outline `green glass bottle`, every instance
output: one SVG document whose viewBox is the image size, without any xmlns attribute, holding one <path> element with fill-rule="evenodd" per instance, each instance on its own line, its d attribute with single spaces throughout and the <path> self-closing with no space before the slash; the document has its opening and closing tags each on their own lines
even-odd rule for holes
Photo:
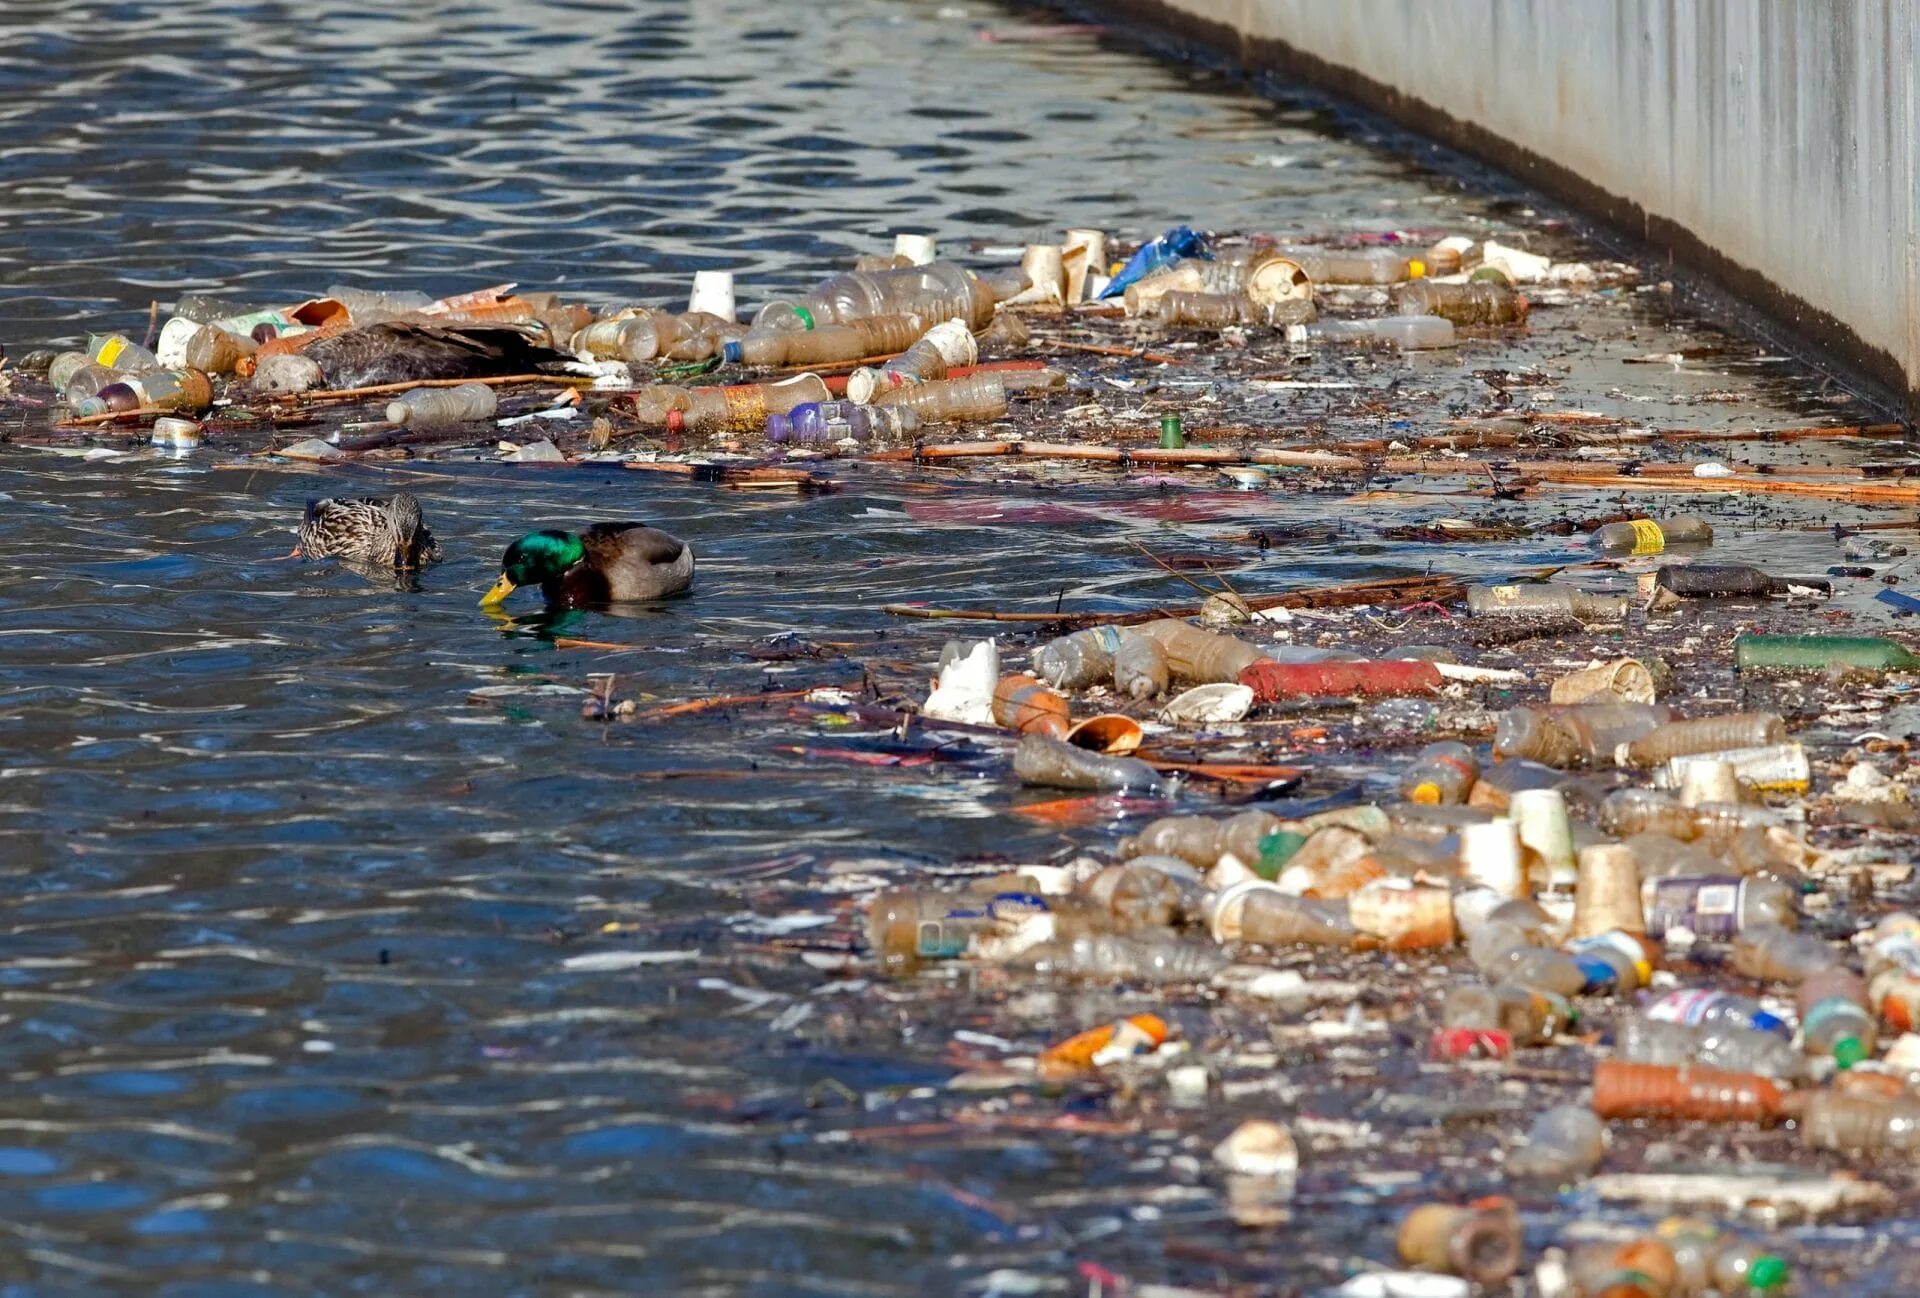
<svg viewBox="0 0 1920 1298">
<path fill-rule="evenodd" d="M 1920 671 L 1920 657 L 1895 641 L 1882 637 L 1810 635 L 1744 635 L 1735 641 L 1736 667 L 1743 673 L 1786 673 L 1823 671 L 1835 669 L 1875 672 Z"/>
</svg>

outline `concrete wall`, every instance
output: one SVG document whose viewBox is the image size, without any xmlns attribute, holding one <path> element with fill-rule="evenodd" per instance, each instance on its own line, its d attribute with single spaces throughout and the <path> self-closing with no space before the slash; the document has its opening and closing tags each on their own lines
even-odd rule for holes
<svg viewBox="0 0 1920 1298">
<path fill-rule="evenodd" d="M 1920 410 L 1920 57 L 1920 0 L 1116 0 L 1113 5 L 1198 34 L 1249 63 L 1297 72 L 1497 164 L 1676 253 L 1777 317 L 1805 342 L 1857 368 Z"/>
</svg>

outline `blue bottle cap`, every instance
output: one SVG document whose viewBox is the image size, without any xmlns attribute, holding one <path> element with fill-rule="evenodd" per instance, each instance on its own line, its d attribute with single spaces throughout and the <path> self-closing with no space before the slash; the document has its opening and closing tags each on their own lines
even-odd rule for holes
<svg viewBox="0 0 1920 1298">
<path fill-rule="evenodd" d="M 1791 1037 L 1792 1033 L 1790 1026 L 1782 1018 L 1765 1011 L 1758 1011 L 1752 1016 L 1751 1027 L 1755 1030 Z"/>
<path fill-rule="evenodd" d="M 737 364 L 741 362 L 743 357 L 743 347 L 739 340 L 723 342 L 722 351 L 722 358 L 726 363 Z"/>
<path fill-rule="evenodd" d="M 790 440 L 792 432 L 792 425 L 787 415 L 779 414 L 770 414 L 767 418 L 765 433 L 768 440 L 772 442 L 784 442 Z"/>
</svg>

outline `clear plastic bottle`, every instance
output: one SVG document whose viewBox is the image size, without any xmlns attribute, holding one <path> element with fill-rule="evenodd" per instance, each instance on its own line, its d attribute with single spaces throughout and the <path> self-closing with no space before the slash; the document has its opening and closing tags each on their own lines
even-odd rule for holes
<svg viewBox="0 0 1920 1298">
<path fill-rule="evenodd" d="M 1585 994 L 1617 996 L 1629 994 L 1648 984 L 1660 954 L 1660 946 L 1642 934 L 1616 929 L 1575 940 L 1568 945 L 1567 952 L 1586 975 Z"/>
<path fill-rule="evenodd" d="M 917 315 L 928 320 L 962 319 L 975 331 L 991 322 L 998 302 L 991 285 L 950 262 L 935 261 L 924 265 L 871 272 L 849 272 L 826 280 L 809 292 L 801 304 L 813 315 L 817 326 L 888 313 Z"/>
<path fill-rule="evenodd" d="M 1713 529 L 1706 520 L 1693 516 L 1680 516 L 1668 520 L 1638 519 L 1607 524 L 1597 529 L 1591 536 L 1593 546 L 1608 553 L 1647 554 L 1660 553 L 1672 546 L 1682 544 L 1710 544 L 1713 538 Z"/>
<path fill-rule="evenodd" d="M 1543 1045 L 1577 1021 L 1578 1015 L 1565 997 L 1541 989 L 1509 983 L 1490 986 L 1469 984 L 1452 989 L 1443 1003 L 1442 1022 L 1446 1028 L 1504 1032 L 1517 1046 Z"/>
<path fill-rule="evenodd" d="M 1781 744 L 1788 738 L 1784 719 L 1777 714 L 1756 712 L 1725 715 L 1670 722 L 1649 734 L 1626 745 L 1621 764 L 1642 767 L 1656 766 L 1675 757 Z"/>
<path fill-rule="evenodd" d="M 1240 248 L 1220 251 L 1213 261 L 1197 263 L 1202 287 L 1209 294 L 1245 297 L 1262 306 L 1271 306 L 1284 301 L 1312 302 L 1312 280 L 1296 261 L 1273 249 Z"/>
<path fill-rule="evenodd" d="M 1025 733 L 1015 751 L 1013 767 L 1016 777 L 1024 784 L 1047 787 L 1115 792 L 1159 793 L 1165 784 L 1152 767 L 1140 759 L 1098 755 L 1038 732 Z"/>
<path fill-rule="evenodd" d="M 1191 815 L 1163 817 L 1149 823 L 1136 835 L 1120 844 L 1120 855 L 1125 859 L 1153 855 L 1174 856 L 1204 870 L 1212 867 L 1229 852 L 1250 866 L 1260 858 L 1263 841 L 1285 823 L 1271 813 L 1256 809 L 1222 819 Z"/>
<path fill-rule="evenodd" d="M 1433 1203 L 1416 1207 L 1403 1219 L 1395 1241 L 1400 1259 L 1408 1265 L 1459 1276 L 1481 1285 L 1501 1285 L 1519 1269 L 1522 1256 L 1522 1229 L 1513 1203 L 1499 1200 L 1466 1206 Z"/>
<path fill-rule="evenodd" d="M 864 441 L 908 437 L 919 430 L 919 417 L 912 409 L 861 406 L 842 401 L 803 402 L 786 413 L 771 413 L 766 417 L 765 434 L 769 441 L 777 443 L 814 444 L 848 440 Z"/>
<path fill-rule="evenodd" d="M 899 387 L 945 379 L 952 369 L 973 366 L 978 361 L 978 343 L 964 321 L 954 319 L 932 326 L 903 352 L 876 368 L 858 368 L 848 377 L 848 399 L 858 404 L 868 404 L 883 392 Z"/>
<path fill-rule="evenodd" d="M 1588 1109 L 1573 1105 L 1558 1105 L 1541 1112 L 1530 1129 L 1522 1146 L 1508 1155 L 1505 1168 L 1511 1177 L 1561 1186 L 1588 1176 L 1605 1156 L 1606 1136 L 1604 1124 Z"/>
<path fill-rule="evenodd" d="M 1617 703 L 1613 704 L 1581 704 L 1549 711 L 1531 708 L 1510 708 L 1497 718 L 1493 747 L 1496 757 L 1516 757 L 1558 767 L 1610 763 L 1621 743 L 1652 732 L 1672 714 L 1662 705 Z"/>
<path fill-rule="evenodd" d="M 1237 638 L 1210 632 L 1178 619 L 1161 619 L 1132 628 L 1136 633 L 1156 640 L 1164 649 L 1171 674 L 1176 679 L 1195 684 L 1228 683 L 1236 681 L 1244 670 L 1264 657 L 1259 648 Z"/>
<path fill-rule="evenodd" d="M 985 898 L 926 888 L 887 890 L 876 897 L 868 911 L 868 937 L 871 950 L 883 968 L 913 967 L 923 961 L 955 959 L 969 955 L 983 937 L 1004 932 L 1046 909 L 1033 898 L 1020 895 Z"/>
<path fill-rule="evenodd" d="M 1658 938 L 1673 929 L 1684 927 L 1706 940 L 1731 941 L 1740 933 L 1759 927 L 1792 927 L 1798 920 L 1797 898 L 1794 890 L 1776 880 L 1719 874 L 1674 876 L 1648 880 L 1641 891 L 1649 935 Z"/>
<path fill-rule="evenodd" d="M 1085 896 L 1111 911 L 1116 931 L 1171 927 L 1198 913 L 1203 887 L 1197 868 L 1180 858 L 1147 855 L 1101 871 L 1087 882 Z"/>
<path fill-rule="evenodd" d="M 1399 785 L 1401 796 L 1410 802 L 1426 805 L 1463 805 L 1479 775 L 1479 764 L 1471 748 L 1460 742 L 1443 741 L 1425 746 L 1401 775 Z"/>
<path fill-rule="evenodd" d="M 1137 700 L 1145 700 L 1158 697 L 1167 691 L 1171 673 L 1167 651 L 1160 641 L 1145 635 L 1125 634 L 1113 654 L 1113 685 L 1117 694 Z"/>
<path fill-rule="evenodd" d="M 1405 350 L 1441 349 L 1456 345 L 1457 337 L 1452 323 L 1439 317 L 1419 316 L 1397 316 L 1383 318 L 1322 320 L 1289 326 L 1287 333 L 1288 342 L 1297 345 L 1312 341 L 1337 343 L 1344 342 L 1377 342 L 1391 344 Z"/>
<path fill-rule="evenodd" d="M 1576 959 L 1564 952 L 1535 944 L 1530 935 L 1508 924 L 1488 924 L 1469 939 L 1469 957 L 1490 982 L 1506 982 L 1567 997 L 1579 994 L 1585 989 L 1589 978 Z"/>
<path fill-rule="evenodd" d="M 388 404 L 385 415 L 389 423 L 413 427 L 442 426 L 493 418 L 497 410 L 497 398 L 492 386 L 476 383 L 464 383 L 452 388 L 418 388 L 408 392 Z"/>
<path fill-rule="evenodd" d="M 1488 282 L 1447 283 L 1422 279 L 1396 286 L 1389 291 L 1389 299 L 1394 312 L 1403 317 L 1433 316 L 1446 319 L 1456 325 L 1492 325 L 1512 323 L 1524 319 L 1528 308 L 1527 299 L 1506 286 Z"/>
<path fill-rule="evenodd" d="M 1046 643 L 1034 651 L 1033 662 L 1036 675 L 1057 689 L 1083 689 L 1110 681 L 1114 671 L 1114 656 L 1126 635 L 1122 628 L 1111 624 L 1084 629 Z"/>
<path fill-rule="evenodd" d="M 1725 847 L 1748 828 L 1764 830 L 1778 822 L 1779 816 L 1764 808 L 1725 803 L 1708 803 L 1688 808 L 1670 794 L 1651 789 L 1627 788 L 1610 793 L 1600 807 L 1599 822 L 1605 831 L 1626 838 L 1645 832 L 1657 832 L 1684 842 L 1698 841 L 1710 847 Z"/>
<path fill-rule="evenodd" d="M 1175 290 L 1160 296 L 1147 313 L 1164 325 L 1175 327 L 1223 328 L 1236 325 L 1278 327 L 1305 323 L 1314 317 L 1311 302 L 1294 300 L 1268 305 L 1259 304 L 1244 296 L 1204 292 L 1187 292 Z"/>
<path fill-rule="evenodd" d="M 1910 1096 L 1892 1099 L 1822 1090 L 1806 1095 L 1799 1117 L 1802 1142 L 1810 1148 L 1866 1154 L 1887 1151 L 1906 1153 L 1920 1151 L 1920 1097 Z"/>
<path fill-rule="evenodd" d="M 55 392 L 64 394 L 68 385 L 75 375 L 94 364 L 84 351 L 67 351 L 56 354 L 49 363 L 46 372 L 47 381 Z M 106 371 L 108 367 L 96 367 Z"/>
<path fill-rule="evenodd" d="M 1687 1065 L 1675 1066 L 1604 1060 L 1594 1069 L 1592 1110 L 1602 1118 L 1655 1118 L 1715 1122 L 1734 1121 L 1773 1122 L 1785 1116 L 1790 1108 L 1787 1095 L 1773 1079 L 1756 1074 Z"/>
<path fill-rule="evenodd" d="M 1670 1066 L 1693 1065 L 1741 1073 L 1753 1073 L 1790 1082 L 1801 1080 L 1807 1075 L 1806 1059 L 1789 1042 L 1774 1034 L 1733 1026 L 1693 1026 L 1632 1015 L 1619 1025 L 1616 1034 L 1616 1058 L 1630 1062 Z"/>
<path fill-rule="evenodd" d="M 155 353 L 121 334 L 89 335 L 87 350 L 88 359 L 97 364 L 124 371 L 146 371 L 160 368 L 160 363 Z"/>
<path fill-rule="evenodd" d="M 1762 924 L 1743 931 L 1734 939 L 1731 958 L 1734 969 L 1745 977 L 1797 984 L 1823 970 L 1839 966 L 1839 955 L 1831 944 L 1815 935 L 1799 932 L 1783 926 Z"/>
<path fill-rule="evenodd" d="M 1790 1268 L 1784 1259 L 1755 1243 L 1702 1219 L 1675 1217 L 1661 1222 L 1654 1233 L 1672 1249 L 1678 1273 L 1673 1293 L 1679 1298 L 1696 1298 L 1711 1291 L 1724 1295 L 1738 1295 L 1781 1288 L 1787 1283 Z"/>
<path fill-rule="evenodd" d="M 1270 886 L 1257 886 L 1236 894 L 1233 888 L 1216 895 L 1211 905 L 1211 922 L 1216 938 L 1222 941 L 1243 941 L 1272 946 L 1312 945 L 1351 948 L 1359 944 L 1360 936 L 1344 900 L 1322 900 L 1293 896 Z"/>
<path fill-rule="evenodd" d="M 1595 622 L 1624 621 L 1629 607 L 1628 598 L 1600 595 L 1566 586 L 1541 583 L 1468 587 L 1468 610 L 1475 616 L 1500 616 L 1545 618 L 1556 617 Z"/>
<path fill-rule="evenodd" d="M 740 339 L 722 344 L 721 353 L 726 361 L 762 367 L 786 365 L 823 365 L 862 360 L 907 349 L 919 337 L 923 327 L 918 317 L 888 313 L 802 331 L 774 328 L 750 330 Z"/>
<path fill-rule="evenodd" d="M 1284 256 L 1298 265 L 1315 284 L 1387 285 L 1403 282 L 1426 272 L 1422 256 L 1394 246 L 1360 249 L 1330 249 L 1308 246 L 1297 246 L 1278 249 Z"/>
<path fill-rule="evenodd" d="M 135 374 L 122 373 L 116 382 L 103 386 L 93 396 L 74 404 L 74 412 L 81 417 L 143 409 L 200 413 L 212 404 L 213 392 L 207 376 L 195 369 L 174 370 L 156 370 Z"/>
<path fill-rule="evenodd" d="M 84 355 L 75 353 L 83 363 L 77 367 L 63 367 L 62 380 L 53 385 L 69 403 L 76 403 L 98 394 L 103 388 L 121 382 L 132 375 L 133 371 L 122 371 L 88 362 Z"/>
<path fill-rule="evenodd" d="M 1744 1029 L 1788 1040 L 1793 1034 L 1791 1025 L 1755 1000 L 1728 992 L 1708 989 L 1683 989 L 1666 993 L 1647 1002 L 1642 1012 L 1652 1021 L 1709 1029 Z"/>
<path fill-rule="evenodd" d="M 1204 982 L 1222 970 L 1228 963 L 1218 948 L 1167 933 L 1145 932 L 1136 934 L 1083 933 L 1063 936 L 1025 952 L 1025 958 L 1040 972 L 1070 978 L 1158 984 Z"/>
<path fill-rule="evenodd" d="M 1872 1056 L 1877 1044 L 1877 1016 L 1870 1010 L 1868 990 L 1862 978 L 1838 967 L 1814 973 L 1800 984 L 1795 995 L 1801 1023 L 1802 1047 L 1809 1055 L 1832 1057 L 1843 1071 Z"/>
<path fill-rule="evenodd" d="M 923 424 L 998 420 L 1008 413 L 1007 394 L 1000 375 L 993 372 L 977 371 L 965 377 L 892 389 L 876 398 L 875 407 L 913 409 Z"/>
</svg>

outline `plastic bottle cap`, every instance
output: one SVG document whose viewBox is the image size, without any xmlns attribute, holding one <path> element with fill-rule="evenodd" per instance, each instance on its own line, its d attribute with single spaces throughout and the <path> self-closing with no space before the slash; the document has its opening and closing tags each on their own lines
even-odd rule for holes
<svg viewBox="0 0 1920 1298">
<path fill-rule="evenodd" d="M 1786 1021 L 1775 1015 L 1761 1010 L 1753 1015 L 1751 1021 L 1752 1028 L 1759 1031 L 1778 1033 L 1787 1031 Z"/>
<path fill-rule="evenodd" d="M 1442 792 L 1438 785 L 1432 781 L 1423 781 L 1414 787 L 1408 795 L 1408 802 L 1421 805 L 1439 805 L 1442 800 Z"/>
<path fill-rule="evenodd" d="M 743 356 L 743 347 L 741 341 L 726 341 L 722 347 L 722 358 L 727 363 L 734 364 L 741 363 Z"/>
<path fill-rule="evenodd" d="M 1846 1037 L 1836 1042 L 1832 1053 L 1840 1069 L 1845 1070 L 1862 1061 L 1868 1056 L 1864 1045 L 1858 1038 Z"/>
<path fill-rule="evenodd" d="M 1751 1262 L 1746 1279 L 1749 1287 L 1755 1289 L 1772 1289 L 1784 1285 L 1788 1277 L 1789 1265 L 1784 1259 L 1776 1255 L 1762 1255 Z"/>
<path fill-rule="evenodd" d="M 1418 279 L 1426 277 L 1427 269 L 1425 262 L 1419 259 L 1411 259 L 1409 263 L 1409 278 Z"/>
<path fill-rule="evenodd" d="M 1278 830 L 1261 838 L 1259 845 L 1259 861 L 1252 866 L 1256 873 L 1270 880 L 1297 853 L 1306 840 L 1305 836 L 1291 830 Z"/>
</svg>

